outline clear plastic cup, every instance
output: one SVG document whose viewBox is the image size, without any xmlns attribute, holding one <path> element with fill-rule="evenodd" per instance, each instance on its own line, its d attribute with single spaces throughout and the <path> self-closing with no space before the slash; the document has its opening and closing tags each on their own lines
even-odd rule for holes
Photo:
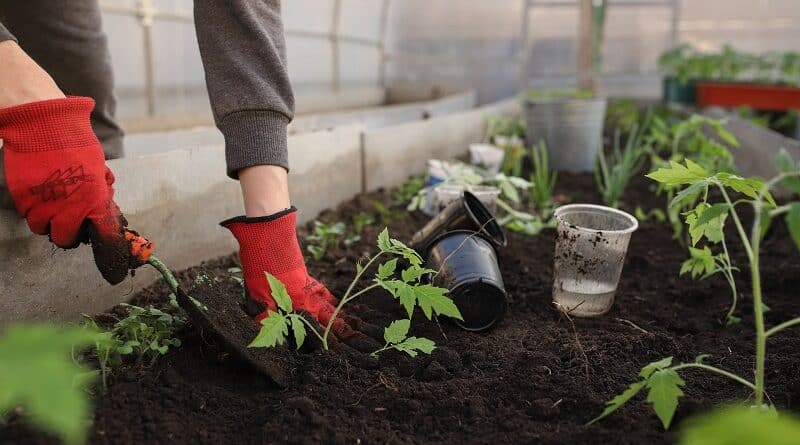
<svg viewBox="0 0 800 445">
<path fill-rule="evenodd" d="M 469 146 L 470 158 L 470 163 L 484 168 L 492 175 L 497 174 L 500 170 L 505 155 L 505 151 L 498 147 L 488 144 L 476 143 Z"/>
<path fill-rule="evenodd" d="M 443 184 L 436 187 L 436 200 L 440 211 L 452 202 L 462 197 L 465 190 L 470 192 L 493 213 L 497 212 L 497 200 L 500 194 L 500 189 L 492 186 L 470 186 L 455 184 Z"/>
<path fill-rule="evenodd" d="M 622 211 L 604 206 L 587 204 L 575 204 L 559 207 L 555 212 L 557 223 L 553 292 L 553 300 L 557 307 L 571 316 L 590 317 L 604 314 L 611 308 L 623 266 L 631 235 L 638 227 L 638 221 L 631 215 Z"/>
</svg>

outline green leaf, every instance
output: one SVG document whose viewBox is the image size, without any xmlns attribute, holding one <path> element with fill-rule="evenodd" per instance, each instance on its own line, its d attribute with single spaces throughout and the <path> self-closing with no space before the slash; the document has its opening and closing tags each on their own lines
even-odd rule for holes
<svg viewBox="0 0 800 445">
<path fill-rule="evenodd" d="M 726 327 L 729 327 L 740 323 L 742 319 L 739 317 L 733 315 L 729 315 L 726 320 Z"/>
<path fill-rule="evenodd" d="M 283 283 L 274 276 L 267 272 L 265 272 L 270 288 L 271 294 L 277 305 L 283 312 L 288 313 L 292 312 L 292 301 Z"/>
<path fill-rule="evenodd" d="M 759 193 L 764 186 L 764 181 L 757 178 L 745 178 L 727 173 L 719 173 L 717 176 L 721 183 L 726 186 L 753 199 L 757 199 Z M 771 200 L 771 196 L 768 199 L 769 202 Z M 772 203 L 774 206 L 774 200 Z"/>
<path fill-rule="evenodd" d="M 91 412 L 89 396 L 86 391 L 88 384 L 92 382 L 91 375 L 87 375 L 88 369 L 75 363 L 71 357 L 72 351 L 94 344 L 97 331 L 91 328 L 65 327 L 44 324 L 40 325 L 13 325 L 6 328 L 0 341 L 0 413 L 6 413 L 19 406 L 24 406 L 25 419 L 37 427 L 58 437 L 68 444 L 84 443 Z"/>
<path fill-rule="evenodd" d="M 671 356 L 651 363 L 643 367 L 639 374 L 643 378 L 647 380 L 654 371 L 663 369 L 667 368 L 672 365 L 673 357 Z"/>
<path fill-rule="evenodd" d="M 291 327 L 294 337 L 297 349 L 300 349 L 304 342 L 307 334 L 305 325 L 301 318 L 301 315 L 295 314 L 290 315 Z"/>
<path fill-rule="evenodd" d="M 800 170 L 800 166 L 796 164 L 788 153 L 783 147 L 781 149 L 776 159 L 776 167 L 779 173 L 785 174 L 796 173 Z M 791 191 L 796 194 L 800 194 L 800 177 L 792 176 L 783 179 L 782 184 Z"/>
<path fill-rule="evenodd" d="M 381 252 L 387 252 L 391 250 L 392 246 L 388 231 L 388 228 L 384 228 L 380 233 L 377 240 L 377 245 Z"/>
<path fill-rule="evenodd" d="M 726 203 L 718 203 L 712 205 L 701 212 L 697 219 L 694 223 L 697 226 L 702 226 L 706 225 L 710 223 L 717 223 L 720 221 L 714 221 L 723 215 L 727 216 L 731 206 Z M 721 219 L 724 221 L 724 218 Z"/>
<path fill-rule="evenodd" d="M 666 185 L 687 185 L 707 179 L 709 176 L 708 172 L 701 166 L 687 158 L 684 166 L 674 161 L 669 161 L 671 168 L 661 168 L 646 175 L 649 178 Z"/>
<path fill-rule="evenodd" d="M 701 364 L 709 357 L 711 357 L 711 355 L 709 354 L 699 354 L 699 355 L 695 357 L 694 363 Z"/>
<path fill-rule="evenodd" d="M 791 237 L 798 249 L 800 249 L 800 202 L 794 202 L 789 205 L 789 209 L 786 215 L 786 221 Z"/>
<path fill-rule="evenodd" d="M 680 388 L 686 384 L 674 369 L 660 369 L 653 372 L 647 380 L 648 395 L 646 400 L 653 405 L 654 410 L 661 421 L 665 430 L 669 428 L 671 422 L 678 404 L 678 399 L 685 394 Z"/>
<path fill-rule="evenodd" d="M 426 268 L 412 266 L 402 271 L 401 276 L 402 280 L 407 283 L 414 283 L 418 281 L 420 277 L 426 274 L 437 273 L 434 270 Z"/>
<path fill-rule="evenodd" d="M 756 409 L 740 407 L 717 410 L 688 420 L 680 436 L 680 445 L 742 445 L 759 444 L 782 445 L 796 445 L 800 436 L 800 418 L 788 411 L 777 412 L 762 412 Z"/>
<path fill-rule="evenodd" d="M 707 246 L 702 249 L 698 249 L 693 247 L 689 247 L 690 258 L 683 263 L 680 273 L 680 276 L 690 271 L 693 278 L 708 276 L 714 272 L 715 268 L 715 259 L 713 254 Z"/>
<path fill-rule="evenodd" d="M 684 189 L 677 194 L 676 195 L 669 204 L 669 208 L 674 208 L 685 203 L 691 202 L 695 202 L 699 194 L 705 190 L 711 182 L 710 180 L 704 180 L 695 183 Z"/>
<path fill-rule="evenodd" d="M 397 260 L 396 258 L 386 262 L 382 264 L 378 267 L 378 271 L 376 277 L 381 280 L 385 280 L 391 277 L 395 271 L 397 264 Z"/>
<path fill-rule="evenodd" d="M 446 296 L 448 289 L 433 286 L 433 285 L 426 284 L 413 287 L 413 291 L 419 305 L 426 317 L 430 320 L 433 312 L 439 315 L 443 315 L 461 320 L 463 320 L 459 310 L 450 298 Z"/>
<path fill-rule="evenodd" d="M 405 308 L 409 318 L 411 318 L 415 307 L 417 298 L 412 287 L 404 283 L 400 283 L 398 286 L 397 296 L 402 306 Z"/>
<path fill-rule="evenodd" d="M 727 213 L 717 215 L 712 218 L 702 218 L 706 212 L 712 211 L 712 206 L 705 203 L 700 203 L 695 209 L 686 213 L 686 221 L 691 238 L 692 245 L 696 245 L 704 236 L 709 242 L 716 243 L 721 241 L 724 235 L 723 230 L 724 221 L 727 216 Z M 702 224 L 697 223 L 702 219 L 706 221 Z M 718 209 L 713 212 L 718 212 Z"/>
<path fill-rule="evenodd" d="M 606 407 L 601 414 L 587 423 L 588 426 L 608 416 L 626 403 L 643 389 L 647 382 L 645 381 L 640 381 L 631 384 L 627 389 L 607 402 L 606 403 Z"/>
<path fill-rule="evenodd" d="M 285 316 L 276 312 L 269 311 L 268 316 L 260 322 L 262 326 L 257 336 L 247 347 L 273 347 L 284 344 L 288 333 L 288 324 Z"/>
<path fill-rule="evenodd" d="M 416 357 L 419 351 L 426 354 L 431 354 L 436 347 L 434 342 L 428 338 L 409 337 L 401 343 L 394 345 L 394 348 L 400 351 L 405 352 L 412 357 Z"/>
<path fill-rule="evenodd" d="M 392 344 L 396 344 L 401 342 L 406 339 L 410 326 L 411 321 L 406 319 L 402 319 L 392 322 L 384 331 L 384 338 L 387 343 Z"/>
</svg>

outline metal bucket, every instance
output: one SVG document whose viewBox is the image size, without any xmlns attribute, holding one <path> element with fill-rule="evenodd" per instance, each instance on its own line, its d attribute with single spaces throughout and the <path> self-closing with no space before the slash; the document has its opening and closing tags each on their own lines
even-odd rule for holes
<svg viewBox="0 0 800 445">
<path fill-rule="evenodd" d="M 526 144 L 532 146 L 542 140 L 547 144 L 550 167 L 555 170 L 575 172 L 584 172 L 593 171 L 597 152 L 601 145 L 606 106 L 606 98 L 584 99 L 527 99 L 524 104 L 524 110 L 526 130 Z"/>
</svg>

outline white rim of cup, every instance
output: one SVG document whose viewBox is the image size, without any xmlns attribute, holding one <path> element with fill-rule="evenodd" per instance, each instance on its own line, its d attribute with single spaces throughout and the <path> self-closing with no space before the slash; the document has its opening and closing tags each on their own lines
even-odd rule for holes
<svg viewBox="0 0 800 445">
<path fill-rule="evenodd" d="M 638 229 L 638 220 L 633 216 L 626 212 L 613 208 L 605 206 L 593 204 L 571 204 L 559 207 L 555 210 L 554 215 L 559 222 L 571 228 L 577 229 L 581 231 L 595 233 L 599 232 L 611 234 L 621 234 L 632 233 Z M 604 230 L 595 228 L 591 228 L 570 223 L 562 219 L 562 213 L 569 210 L 582 209 L 592 209 L 615 214 L 620 216 L 627 220 L 631 223 L 631 227 L 620 230 Z"/>
</svg>

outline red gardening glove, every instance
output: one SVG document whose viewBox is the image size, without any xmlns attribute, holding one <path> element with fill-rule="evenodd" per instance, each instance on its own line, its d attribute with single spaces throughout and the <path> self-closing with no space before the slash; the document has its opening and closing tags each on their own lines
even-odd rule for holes
<svg viewBox="0 0 800 445">
<path fill-rule="evenodd" d="M 239 253 L 245 284 L 250 298 L 266 305 L 267 309 L 256 317 L 258 323 L 268 315 L 269 310 L 276 311 L 276 305 L 273 299 L 265 273 L 270 273 L 284 284 L 292 300 L 294 312 L 306 311 L 323 326 L 327 325 L 335 309 L 336 300 L 327 288 L 309 276 L 296 235 L 296 208 L 292 208 L 267 217 L 249 218 L 242 216 L 223 221 L 221 225 L 230 230 L 239 243 L 240 248 Z M 346 340 L 360 334 L 345 322 L 345 316 L 340 313 L 333 325 L 332 331 L 339 339 Z M 348 321 L 353 319 L 347 316 Z"/>
<path fill-rule="evenodd" d="M 102 148 L 90 125 L 90 114 L 95 104 L 91 98 L 69 97 L 31 103 L 0 109 L 0 137 L 3 141 L 4 168 L 8 190 L 19 214 L 26 219 L 31 231 L 40 235 L 49 235 L 52 242 L 60 248 L 73 248 L 82 242 L 91 242 L 95 257 L 95 261 L 103 277 L 112 284 L 120 283 L 127 275 L 129 270 L 142 264 L 142 260 L 131 255 L 130 244 L 125 235 L 124 227 L 127 223 L 113 199 L 114 175 L 105 164 Z"/>
</svg>

